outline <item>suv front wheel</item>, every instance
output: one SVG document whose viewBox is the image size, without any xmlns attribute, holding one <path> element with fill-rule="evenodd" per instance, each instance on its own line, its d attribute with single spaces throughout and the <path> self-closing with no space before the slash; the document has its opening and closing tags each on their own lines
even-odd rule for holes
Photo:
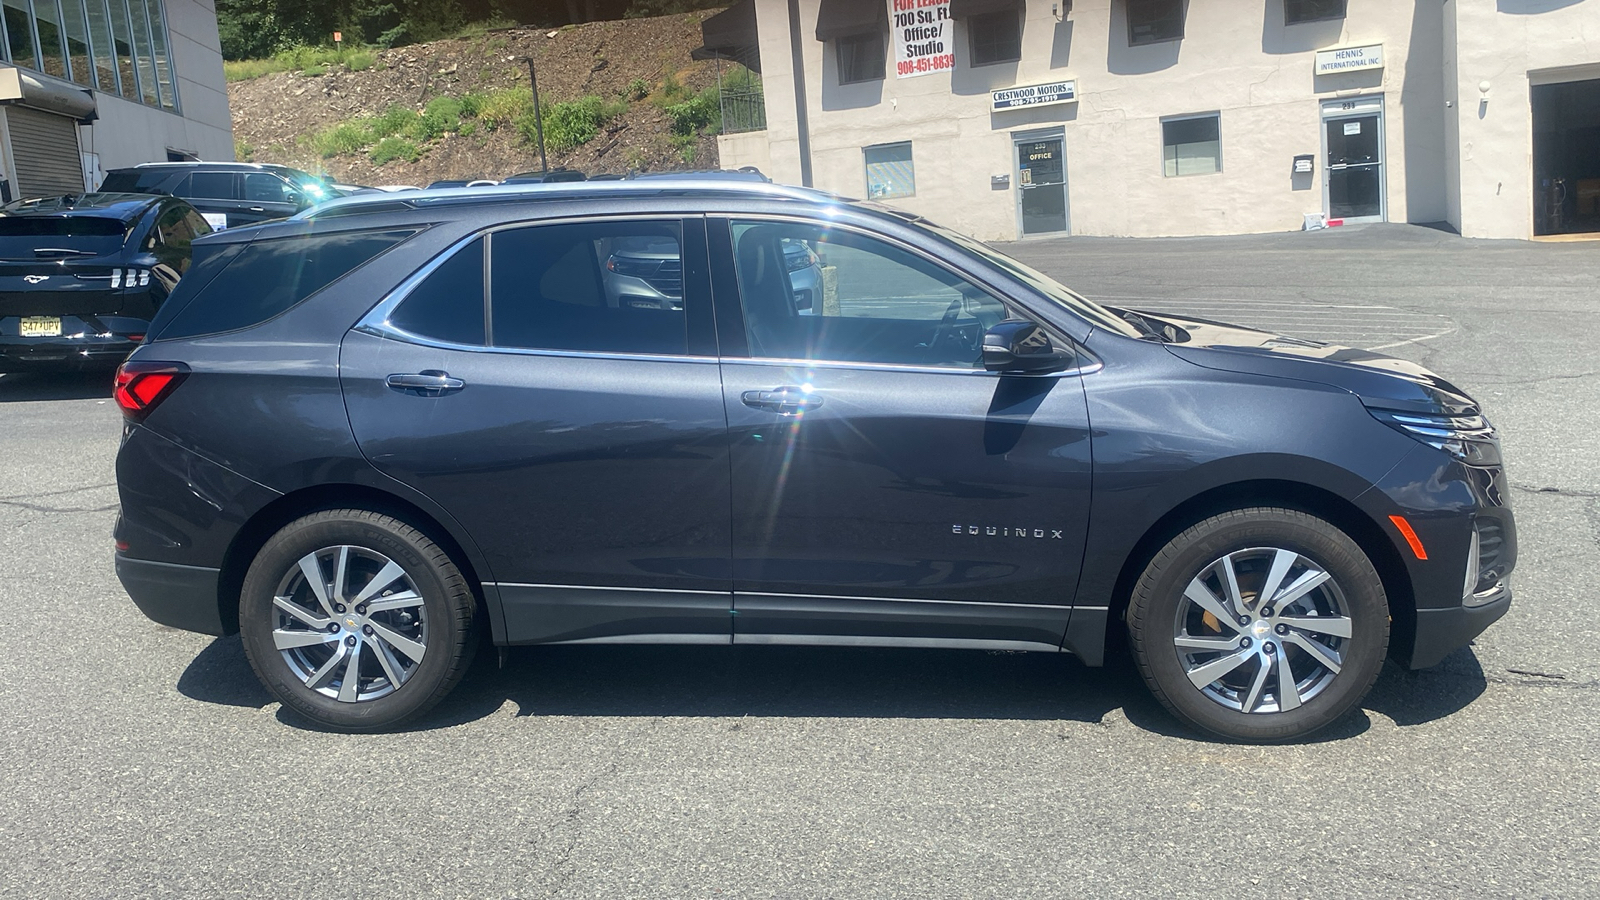
<svg viewBox="0 0 1600 900">
<path fill-rule="evenodd" d="M 424 712 L 445 696 L 465 673 L 476 646 L 473 622 L 477 603 L 465 577 L 443 549 L 419 531 L 398 519 L 371 511 L 344 509 L 313 513 L 289 523 L 264 544 L 250 567 L 241 591 L 240 622 L 244 649 L 257 676 L 286 707 L 321 725 L 345 732 L 387 729 Z"/>
<path fill-rule="evenodd" d="M 1194 726 L 1234 741 L 1271 742 L 1298 739 L 1339 719 L 1364 697 L 1379 673 L 1388 648 L 1389 612 L 1384 587 L 1370 560 L 1348 535 L 1324 520 L 1296 510 L 1252 507 L 1206 518 L 1174 538 L 1153 557 L 1135 587 L 1127 615 L 1134 656 L 1150 689 L 1174 715 Z"/>
</svg>

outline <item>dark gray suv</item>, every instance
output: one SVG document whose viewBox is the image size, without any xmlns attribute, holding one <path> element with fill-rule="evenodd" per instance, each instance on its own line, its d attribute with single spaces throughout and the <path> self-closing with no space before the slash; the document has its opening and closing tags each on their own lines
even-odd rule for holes
<svg viewBox="0 0 1600 900">
<path fill-rule="evenodd" d="M 282 165 L 220 162 L 147 163 L 136 167 L 110 170 L 101 187 L 101 191 L 173 195 L 188 200 L 216 230 L 252 224 L 267 220 L 290 217 L 318 203 L 341 195 L 323 180 L 297 169 Z"/>
<path fill-rule="evenodd" d="M 889 208 L 783 186 L 722 180 L 588 183 L 347 198 L 286 221 L 197 240 L 195 265 L 117 377 L 116 399 L 128 419 L 118 461 L 117 571 L 134 601 L 156 622 L 211 634 L 241 633 L 251 665 L 284 706 L 325 726 L 351 730 L 385 729 L 422 713 L 452 689 L 485 632 L 495 644 L 670 643 L 972 648 L 1070 653 L 1091 666 L 1127 641 L 1149 686 L 1176 716 L 1206 731 L 1245 742 L 1296 739 L 1341 717 L 1364 697 L 1387 656 L 1413 668 L 1435 665 L 1507 611 L 1517 542 L 1497 436 L 1471 398 L 1435 374 L 1399 359 L 1192 319 L 1101 307 L 974 240 Z M 606 266 L 622 245 L 680 260 L 680 303 L 611 303 Z M 815 255 L 820 297 L 809 312 L 796 303 L 790 247 Z"/>
</svg>

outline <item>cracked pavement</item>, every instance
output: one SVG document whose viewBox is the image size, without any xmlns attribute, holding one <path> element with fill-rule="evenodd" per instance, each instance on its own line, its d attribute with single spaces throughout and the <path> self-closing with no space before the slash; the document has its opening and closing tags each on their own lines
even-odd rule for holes
<svg viewBox="0 0 1600 900">
<path fill-rule="evenodd" d="M 238 641 L 174 632 L 143 619 L 111 574 L 112 463 L 121 424 L 101 378 L 0 377 L 0 576 L 12 615 L 0 634 L 0 839 L 6 864 L 0 897 L 204 896 L 699 897 L 1243 896 L 1590 897 L 1600 874 L 1600 624 L 1590 580 L 1600 568 L 1600 444 L 1595 435 L 1600 246 L 1473 242 L 1423 229 L 1389 226 L 1245 238 L 1033 241 L 1006 248 L 1093 296 L 1135 296 L 1172 305 L 1206 300 L 1211 317 L 1267 322 L 1306 310 L 1384 307 L 1393 334 L 1353 334 L 1431 366 L 1478 396 L 1504 434 L 1522 545 L 1512 612 L 1472 646 L 1424 673 L 1386 669 L 1362 709 L 1310 743 L 1268 748 L 1219 745 L 1182 730 L 1149 698 L 1125 659 L 1093 671 L 1060 657 L 1001 653 L 780 648 L 563 647 L 513 650 L 503 671 L 488 651 L 443 707 L 408 732 L 354 737 L 311 731 L 279 711 L 251 676 Z M 1307 312 L 1303 319 L 1338 329 L 1339 315 Z M 1448 335 L 1406 331 L 1445 320 Z"/>
</svg>

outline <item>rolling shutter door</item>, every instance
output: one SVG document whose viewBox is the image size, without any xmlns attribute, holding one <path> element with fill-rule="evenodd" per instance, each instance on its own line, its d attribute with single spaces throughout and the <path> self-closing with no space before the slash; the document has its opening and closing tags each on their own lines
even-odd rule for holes
<svg viewBox="0 0 1600 900">
<path fill-rule="evenodd" d="M 76 123 L 73 119 L 19 106 L 8 106 L 6 110 L 19 199 L 55 196 L 71 193 L 83 193 L 84 186 Z"/>
</svg>

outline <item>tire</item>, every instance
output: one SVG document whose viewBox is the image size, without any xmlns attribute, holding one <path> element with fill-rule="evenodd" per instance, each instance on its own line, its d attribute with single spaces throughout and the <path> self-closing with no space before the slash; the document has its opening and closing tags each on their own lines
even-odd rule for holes
<svg viewBox="0 0 1600 900">
<path fill-rule="evenodd" d="M 1274 508 L 1249 508 L 1213 516 L 1187 529 L 1156 553 L 1135 585 L 1127 614 L 1131 648 L 1148 687 L 1170 712 L 1189 725 L 1236 742 L 1269 743 L 1301 739 L 1339 719 L 1364 698 L 1380 671 L 1387 652 L 1390 616 L 1384 587 L 1370 560 L 1350 537 L 1328 522 L 1303 512 Z"/>
<path fill-rule="evenodd" d="M 366 510 L 344 509 L 316 512 L 287 524 L 264 544 L 250 566 L 241 590 L 240 623 L 245 653 L 261 682 L 285 707 L 319 725 L 338 731 L 357 732 L 389 729 L 426 712 L 450 692 L 468 668 L 477 645 L 474 623 L 477 602 L 466 578 L 445 551 L 418 530 L 393 517 Z M 320 591 L 311 574 L 320 576 Z"/>
</svg>

